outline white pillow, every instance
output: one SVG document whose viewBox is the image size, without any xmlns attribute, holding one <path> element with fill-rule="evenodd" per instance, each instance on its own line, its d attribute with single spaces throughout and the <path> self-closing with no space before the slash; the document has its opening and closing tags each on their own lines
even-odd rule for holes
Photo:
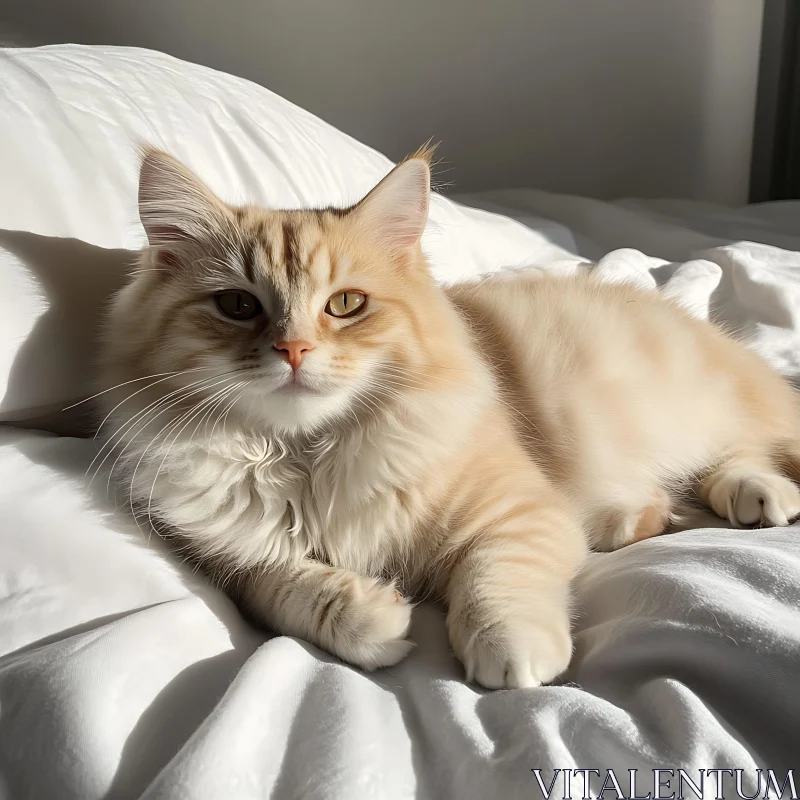
<svg viewBox="0 0 800 800">
<path fill-rule="evenodd" d="M 0 381 L 0 421 L 30 421 L 55 413 L 45 425 L 58 429 L 58 410 L 88 394 L 98 313 L 145 239 L 137 215 L 137 143 L 150 142 L 175 155 L 201 176 L 222 198 L 235 203 L 248 201 L 278 208 L 344 205 L 359 199 L 392 165 L 383 156 L 263 88 L 249 82 L 155 52 L 138 49 L 63 45 L 41 48 L 0 50 Z M 432 204 L 431 221 L 423 242 L 439 280 L 465 279 L 507 265 L 545 262 L 566 255 L 555 243 L 552 224 L 546 236 L 503 217 L 462 207 L 437 196 Z M 420 144 L 430 133 L 420 130 Z M 560 242 L 569 248 L 567 234 Z"/>
</svg>

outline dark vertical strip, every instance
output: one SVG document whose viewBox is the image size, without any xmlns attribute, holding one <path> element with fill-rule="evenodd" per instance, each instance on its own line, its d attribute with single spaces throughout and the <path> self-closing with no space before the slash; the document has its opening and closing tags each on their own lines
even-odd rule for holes
<svg viewBox="0 0 800 800">
<path fill-rule="evenodd" d="M 299 256 L 299 246 L 297 229 L 291 221 L 284 221 L 283 226 L 283 258 L 287 276 L 290 285 L 295 285 L 299 282 L 302 269 Z"/>
<path fill-rule="evenodd" d="M 241 253 L 244 272 L 247 279 L 252 283 L 255 281 L 255 241 L 249 237 L 243 241 Z"/>
<path fill-rule="evenodd" d="M 796 0 L 765 0 L 762 33 L 756 114 L 754 130 L 750 188 L 750 202 L 800 198 L 800 3 Z"/>
</svg>

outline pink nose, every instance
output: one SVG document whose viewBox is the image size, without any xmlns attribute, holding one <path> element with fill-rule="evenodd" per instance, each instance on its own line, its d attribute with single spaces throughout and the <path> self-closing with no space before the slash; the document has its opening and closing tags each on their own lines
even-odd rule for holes
<svg viewBox="0 0 800 800">
<path fill-rule="evenodd" d="M 305 354 L 315 348 L 314 344 L 310 342 L 301 340 L 293 341 L 281 341 L 274 345 L 275 349 L 283 354 L 287 362 L 289 363 L 293 370 L 297 370 L 301 363 Z"/>
</svg>

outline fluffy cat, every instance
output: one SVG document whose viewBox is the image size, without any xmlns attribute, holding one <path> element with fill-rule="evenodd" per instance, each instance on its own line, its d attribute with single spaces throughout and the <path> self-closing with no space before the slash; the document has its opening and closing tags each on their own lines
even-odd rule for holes
<svg viewBox="0 0 800 800">
<path fill-rule="evenodd" d="M 182 164 L 152 149 L 142 159 L 139 194 L 140 216 L 150 242 L 132 279 L 113 301 L 104 338 L 103 372 L 106 442 L 104 450 L 134 511 L 229 589 L 248 616 L 278 632 L 303 638 L 366 670 L 393 664 L 409 653 L 410 598 L 435 597 L 446 603 L 449 638 L 470 679 L 490 688 L 535 686 L 555 679 L 571 661 L 570 584 L 590 548 L 611 549 L 663 532 L 680 487 L 692 485 L 698 497 L 734 525 L 785 525 L 800 512 L 800 494 L 794 484 L 800 461 L 798 404 L 791 388 L 750 351 L 706 322 L 695 320 L 654 292 L 600 282 L 590 274 L 570 278 L 524 275 L 440 289 L 431 276 L 420 245 L 429 205 L 429 153 L 421 152 L 400 164 L 353 208 L 281 211 L 225 205 Z"/>
</svg>

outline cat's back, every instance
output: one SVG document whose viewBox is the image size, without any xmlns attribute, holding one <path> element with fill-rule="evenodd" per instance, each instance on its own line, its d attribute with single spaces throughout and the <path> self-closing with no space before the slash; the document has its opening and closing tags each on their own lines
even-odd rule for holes
<svg viewBox="0 0 800 800">
<path fill-rule="evenodd" d="M 587 473 L 607 476 L 610 485 L 635 484 L 638 472 L 655 469 L 662 475 L 684 472 L 727 443 L 731 432 L 748 425 L 753 416 L 786 418 L 793 399 L 780 378 L 754 353 L 706 321 L 696 319 L 655 290 L 605 281 L 590 272 L 566 277 L 520 272 L 450 288 L 447 293 L 472 332 L 480 355 L 494 370 L 502 400 L 516 412 L 518 427 L 552 471 L 576 480 L 584 492 Z"/>
<path fill-rule="evenodd" d="M 470 327 L 481 351 L 497 370 L 536 366 L 540 381 L 549 372 L 565 377 L 576 372 L 612 374 L 620 367 L 640 359 L 642 368 L 648 363 L 663 368 L 680 347 L 698 336 L 698 325 L 678 307 L 665 300 L 655 291 L 644 290 L 631 284 L 607 282 L 588 272 L 567 276 L 549 275 L 536 271 L 496 275 L 478 283 L 457 285 L 447 289 L 448 295 Z M 717 334 L 712 330 L 699 334 L 713 337 Z M 624 364 L 618 359 L 624 353 Z"/>
<path fill-rule="evenodd" d="M 454 285 L 446 292 L 468 325 L 484 358 L 498 371 L 535 372 L 540 385 L 548 379 L 593 378 L 602 381 L 621 381 L 630 387 L 652 380 L 660 383 L 701 379 L 712 387 L 716 379 L 741 377 L 749 382 L 766 381 L 775 390 L 782 381 L 756 353 L 707 320 L 696 318 L 656 289 L 646 289 L 627 282 L 611 282 L 588 270 L 567 276 L 552 275 L 536 270 L 501 273 L 476 283 Z"/>
</svg>

